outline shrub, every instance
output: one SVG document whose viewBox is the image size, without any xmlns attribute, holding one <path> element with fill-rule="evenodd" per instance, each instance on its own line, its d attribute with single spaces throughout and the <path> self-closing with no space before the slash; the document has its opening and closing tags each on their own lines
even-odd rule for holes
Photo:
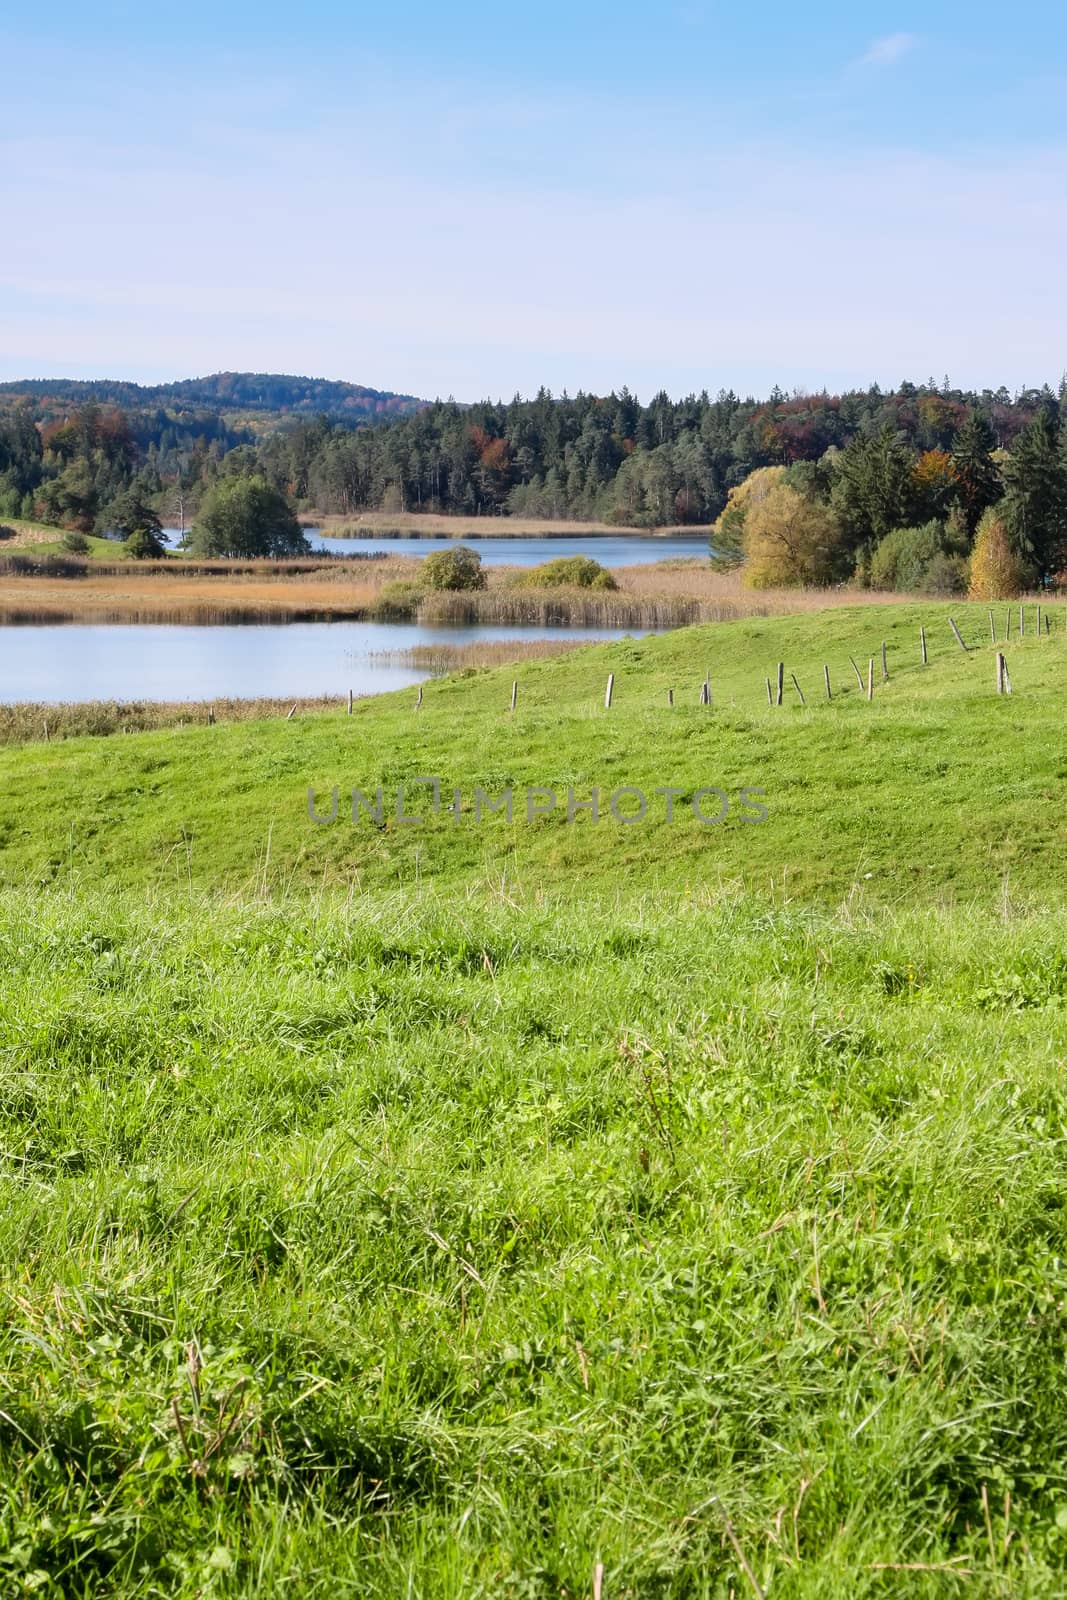
<svg viewBox="0 0 1067 1600">
<path fill-rule="evenodd" d="M 383 586 L 373 607 L 373 613 L 376 618 L 383 621 L 415 621 L 422 592 L 416 585 L 402 581 L 393 581 Z"/>
<path fill-rule="evenodd" d="M 990 508 L 983 515 L 978 525 L 976 541 L 970 564 L 970 583 L 968 598 L 975 600 L 1009 599 L 1019 595 L 1034 581 L 1035 572 L 1013 546 L 1006 521 L 999 508 Z"/>
<path fill-rule="evenodd" d="M 141 527 L 133 530 L 123 542 L 123 550 L 128 557 L 139 560 L 156 559 L 166 556 L 166 548 L 157 534 L 147 527 Z"/>
<path fill-rule="evenodd" d="M 865 572 L 865 578 L 870 587 L 900 592 L 957 593 L 966 585 L 966 564 L 963 559 L 964 547 L 945 524 L 933 520 L 917 527 L 904 527 L 893 530 L 880 541 L 871 556 Z"/>
<path fill-rule="evenodd" d="M 77 531 L 70 531 L 65 534 L 61 542 L 63 550 L 67 553 L 78 555 L 87 555 L 90 551 L 90 544 L 85 535 Z"/>
<path fill-rule="evenodd" d="M 434 591 L 452 591 L 478 590 L 486 588 L 486 577 L 482 569 L 481 556 L 466 546 L 461 545 L 451 549 L 435 552 L 423 561 L 420 573 L 421 581 L 427 589 Z"/>
<path fill-rule="evenodd" d="M 543 588 L 572 587 L 602 590 L 616 590 L 618 586 L 611 572 L 594 559 L 581 555 L 570 557 L 559 557 L 534 567 L 516 576 L 512 581 L 514 586 Z"/>
<path fill-rule="evenodd" d="M 924 569 L 922 587 L 923 592 L 937 596 L 946 596 L 964 593 L 967 589 L 969 574 L 969 564 L 966 557 L 941 550 L 933 556 Z"/>
</svg>

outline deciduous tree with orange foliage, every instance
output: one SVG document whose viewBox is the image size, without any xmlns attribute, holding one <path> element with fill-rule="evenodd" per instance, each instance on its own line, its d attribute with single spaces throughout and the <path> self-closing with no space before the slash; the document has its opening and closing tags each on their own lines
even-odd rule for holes
<svg viewBox="0 0 1067 1600">
<path fill-rule="evenodd" d="M 989 601 L 1014 598 L 1023 592 L 1034 579 L 1033 570 L 1014 548 L 1006 521 L 999 508 L 991 508 L 985 512 L 979 525 L 977 538 L 971 558 L 968 599 Z"/>
</svg>

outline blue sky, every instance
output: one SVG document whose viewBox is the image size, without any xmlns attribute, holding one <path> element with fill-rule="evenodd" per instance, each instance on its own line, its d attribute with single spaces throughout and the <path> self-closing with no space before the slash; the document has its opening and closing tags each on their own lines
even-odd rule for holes
<svg viewBox="0 0 1067 1600">
<path fill-rule="evenodd" d="M 1067 15 L 1044 0 L 1007 12 L 988 3 L 867 4 L 588 4 L 302 4 L 71 5 L 63 1 L 0 20 L 4 113 L 0 130 L 0 375 L 124 375 L 147 381 L 233 368 L 327 375 L 422 395 L 505 396 L 538 388 L 758 391 L 943 377 L 971 385 L 1056 382 L 1067 365 L 1067 313 L 1062 285 L 1067 239 Z"/>
</svg>

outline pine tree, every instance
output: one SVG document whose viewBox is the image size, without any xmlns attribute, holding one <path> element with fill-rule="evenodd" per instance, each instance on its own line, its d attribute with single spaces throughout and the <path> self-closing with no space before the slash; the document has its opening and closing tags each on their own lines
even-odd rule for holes
<svg viewBox="0 0 1067 1600">
<path fill-rule="evenodd" d="M 956 498 L 964 513 L 969 535 L 973 537 L 983 513 L 1001 497 L 1000 475 L 992 458 L 996 443 L 992 427 L 981 412 L 974 408 L 960 428 L 953 443 L 952 459 L 957 481 Z"/>
<path fill-rule="evenodd" d="M 1060 427 L 1051 407 L 1043 405 L 1027 428 L 1020 434 L 1004 467 L 1006 490 L 1004 509 L 1006 527 L 1015 551 L 1034 565 L 1042 584 L 1067 568 L 1067 460 Z"/>
</svg>

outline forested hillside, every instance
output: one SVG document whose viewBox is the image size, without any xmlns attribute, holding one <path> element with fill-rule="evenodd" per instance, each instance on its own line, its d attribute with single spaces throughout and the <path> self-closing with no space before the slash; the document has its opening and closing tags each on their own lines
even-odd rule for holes
<svg viewBox="0 0 1067 1600">
<path fill-rule="evenodd" d="M 0 399 L 27 398 L 44 414 L 63 414 L 71 408 L 92 403 L 136 410 L 161 408 L 241 410 L 281 413 L 317 413 L 357 419 L 374 419 L 411 414 L 423 403 L 416 398 L 343 382 L 275 374 L 219 373 L 211 376 L 146 387 L 123 380 L 26 379 L 0 384 Z"/>
<path fill-rule="evenodd" d="M 966 585 L 983 515 L 996 509 L 999 522 L 981 561 L 996 568 L 994 588 L 1054 578 L 1067 566 L 1067 434 L 1062 421 L 1067 390 L 964 392 L 932 383 L 833 395 L 773 394 L 765 401 L 724 393 L 672 400 L 663 392 L 644 406 L 630 393 L 535 398 L 464 406 L 452 401 L 424 405 L 392 395 L 377 398 L 413 409 L 407 417 L 379 412 L 380 427 L 329 410 L 352 386 L 246 375 L 225 375 L 153 392 L 120 385 L 66 386 L 42 384 L 0 403 L 0 516 L 31 518 L 86 532 L 114 527 L 114 501 L 131 487 L 166 519 L 178 501 L 188 513 L 221 477 L 260 475 L 300 509 L 347 516 L 370 510 L 601 520 L 629 527 L 716 523 L 714 543 L 721 560 L 744 562 L 753 583 L 824 583 L 856 576 L 884 588 L 921 587 L 944 593 Z M 269 406 L 315 411 L 307 416 L 239 409 Z M 144 404 L 101 404 L 103 394 L 120 400 L 128 391 Z"/>
</svg>

